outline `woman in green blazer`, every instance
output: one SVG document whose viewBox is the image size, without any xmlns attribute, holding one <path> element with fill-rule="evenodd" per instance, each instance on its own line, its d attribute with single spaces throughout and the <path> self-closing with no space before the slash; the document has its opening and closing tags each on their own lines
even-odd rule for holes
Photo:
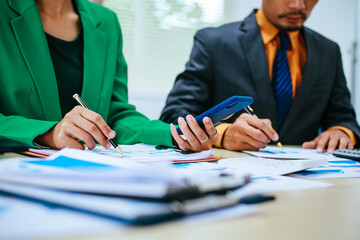
<svg viewBox="0 0 360 240">
<path fill-rule="evenodd" d="M 83 149 L 85 147 L 78 141 L 83 141 L 91 150 L 95 145 L 95 140 L 105 147 L 111 146 L 106 138 L 114 138 L 120 144 L 130 144 L 141 142 L 150 144 L 171 146 L 174 144 L 185 150 L 193 150 L 198 151 L 209 148 L 219 139 L 210 118 L 204 118 L 206 132 L 202 130 L 191 116 L 186 117 L 189 127 L 183 118 L 178 119 L 186 140 L 179 136 L 174 127 L 157 120 L 152 121 L 135 110 L 135 106 L 128 104 L 127 79 L 127 66 L 122 51 L 122 35 L 116 14 L 105 8 L 84 0 L 1 0 L 0 5 L 0 90 L 0 135 L 27 143 L 31 145 L 38 144 L 55 148 L 71 147 Z M 93 111 L 77 106 L 70 97 L 77 91 Z"/>
</svg>

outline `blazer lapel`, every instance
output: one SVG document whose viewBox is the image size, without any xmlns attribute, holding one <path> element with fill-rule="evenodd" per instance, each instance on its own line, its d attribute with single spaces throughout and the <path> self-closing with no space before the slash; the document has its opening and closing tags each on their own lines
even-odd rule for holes
<svg viewBox="0 0 360 240">
<path fill-rule="evenodd" d="M 269 73 L 267 60 L 266 56 L 263 42 L 260 31 L 255 18 L 255 11 L 246 18 L 242 24 L 240 30 L 243 32 L 239 38 L 248 62 L 248 64 L 253 79 L 257 94 L 257 99 L 255 99 L 263 109 L 255 109 L 259 116 L 260 117 L 265 116 L 270 119 L 273 123 L 275 128 L 276 124 L 276 115 L 275 104 L 271 84 Z"/>
<path fill-rule="evenodd" d="M 81 17 L 83 29 L 84 37 L 84 74 L 83 87 L 81 95 L 84 100 L 89 106 L 93 110 L 97 112 L 99 111 L 99 105 L 101 93 L 103 83 L 105 64 L 106 64 L 107 42 L 108 38 L 106 33 L 102 32 L 100 29 L 101 21 L 97 18 L 95 14 L 91 14 L 91 12 L 87 4 L 89 4 L 81 0 L 77 0 L 77 6 Z"/>
<path fill-rule="evenodd" d="M 62 118 L 58 94 L 56 79 L 48 47 L 39 13 L 36 4 L 34 0 L 23 1 L 13 0 L 9 0 L 9 4 L 14 10 L 20 14 L 17 18 L 12 19 L 11 24 L 20 49 L 35 85 L 41 101 L 38 107 L 42 107 L 44 114 L 46 120 L 54 121 L 59 120 Z"/>
<path fill-rule="evenodd" d="M 315 44 L 312 37 L 310 33 L 305 27 L 303 31 L 306 45 L 306 63 L 302 78 L 301 83 L 295 97 L 287 117 L 282 128 L 280 133 L 286 134 L 286 132 L 290 127 L 294 126 L 294 122 L 296 121 L 296 117 L 310 93 L 316 78 L 319 61 L 318 61 Z"/>
</svg>

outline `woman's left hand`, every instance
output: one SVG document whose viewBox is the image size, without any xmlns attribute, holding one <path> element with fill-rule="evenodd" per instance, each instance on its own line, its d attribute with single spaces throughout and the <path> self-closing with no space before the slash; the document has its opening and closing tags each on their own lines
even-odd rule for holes
<svg viewBox="0 0 360 240">
<path fill-rule="evenodd" d="M 178 124 L 183 134 L 181 137 L 177 131 L 175 126 L 171 124 L 171 133 L 173 138 L 176 142 L 179 148 L 185 151 L 193 151 L 198 152 L 211 149 L 213 144 L 219 141 L 219 137 L 216 130 L 214 125 L 209 117 L 203 118 L 203 123 L 205 127 L 205 132 L 198 124 L 193 116 L 187 114 L 186 119 L 179 117 L 178 120 Z"/>
</svg>

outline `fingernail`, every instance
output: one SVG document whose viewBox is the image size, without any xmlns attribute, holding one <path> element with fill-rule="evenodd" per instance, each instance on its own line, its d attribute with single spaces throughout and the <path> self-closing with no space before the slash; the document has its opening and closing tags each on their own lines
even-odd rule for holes
<svg viewBox="0 0 360 240">
<path fill-rule="evenodd" d="M 205 117 L 204 120 L 205 123 L 209 123 L 210 121 L 209 117 Z"/>
<path fill-rule="evenodd" d="M 274 134 L 273 136 L 273 140 L 276 140 L 274 141 L 278 140 L 279 137 L 278 134 Z"/>
<path fill-rule="evenodd" d="M 188 115 L 187 114 L 186 119 L 188 122 L 192 121 L 192 119 L 190 115 Z"/>
<path fill-rule="evenodd" d="M 185 123 L 185 122 L 184 118 L 180 117 L 178 119 L 179 124 L 180 123 Z"/>
<path fill-rule="evenodd" d="M 106 145 L 106 148 L 110 148 L 111 146 L 111 145 L 109 141 Z"/>
<path fill-rule="evenodd" d="M 318 153 L 319 152 L 322 152 L 322 148 L 320 147 L 316 149 Z"/>
<path fill-rule="evenodd" d="M 109 134 L 109 138 L 111 139 L 115 137 L 116 133 L 115 131 L 111 131 Z"/>
</svg>

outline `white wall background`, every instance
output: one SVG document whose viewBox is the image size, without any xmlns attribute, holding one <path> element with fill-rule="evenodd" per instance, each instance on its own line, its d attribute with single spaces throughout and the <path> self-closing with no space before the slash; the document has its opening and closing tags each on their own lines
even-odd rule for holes
<svg viewBox="0 0 360 240">
<path fill-rule="evenodd" d="M 347 79 L 348 85 L 352 93 L 353 100 L 358 116 L 358 120 L 360 120 L 360 60 L 355 60 L 360 58 L 360 47 L 356 48 L 356 39 L 360 40 L 360 7 L 359 0 L 320 0 L 305 25 L 320 33 L 339 44 L 342 54 L 345 75 Z M 130 102 L 138 107 L 136 108 L 152 119 L 157 119 L 164 105 L 167 94 L 171 88 L 177 74 L 182 71 L 187 60 L 193 43 L 192 36 L 198 29 L 194 28 L 189 30 L 181 45 L 174 46 L 175 49 L 181 47 L 181 51 L 177 52 L 176 60 L 169 59 L 166 66 L 161 66 L 151 65 L 151 62 L 136 61 L 127 58 L 127 47 L 126 42 L 131 40 L 124 33 L 125 43 L 124 47 L 125 56 L 129 64 L 129 92 Z M 261 4 L 262 0 L 224 0 L 222 8 L 223 14 L 222 18 L 217 22 L 205 24 L 205 26 L 217 26 L 223 23 L 240 20 L 247 16 L 253 8 L 259 8 Z M 144 10 L 144 3 L 151 4 L 150 0 L 134 0 L 140 9 Z M 105 0 L 104 4 L 118 1 L 120 6 L 123 0 Z M 140 45 L 135 51 L 143 50 L 145 45 Z M 146 70 L 147 63 L 152 69 Z M 144 18 L 138 18 L 138 21 L 144 21 Z M 155 73 L 156 74 L 148 74 L 147 71 Z M 199 0 L 192 1 L 205 2 Z M 144 14 L 140 12 L 135 14 Z M 170 30 L 168 33 L 173 34 Z M 140 30 L 139 34 L 143 34 Z M 213 1 L 208 1 L 209 4 Z"/>
</svg>

